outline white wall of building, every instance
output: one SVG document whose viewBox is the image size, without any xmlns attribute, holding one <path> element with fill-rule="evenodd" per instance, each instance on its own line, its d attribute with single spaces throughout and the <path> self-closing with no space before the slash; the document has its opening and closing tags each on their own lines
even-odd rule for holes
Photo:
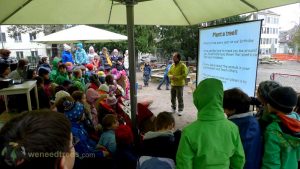
<svg viewBox="0 0 300 169">
<path fill-rule="evenodd" d="M 279 52 L 279 27 L 280 29 L 279 21 L 280 15 L 270 11 L 263 11 L 257 13 L 257 19 L 263 19 L 261 34 L 260 45 L 260 56 L 261 58 L 266 57 L 270 57 L 271 55 Z"/>
<path fill-rule="evenodd" d="M 21 34 L 21 41 L 17 41 L 13 38 L 8 37 L 8 35 L 7 28 L 11 25 L 0 25 L 2 34 L 3 33 L 5 33 L 5 42 L 3 42 L 3 48 L 8 49 L 11 51 L 11 55 L 9 56 L 16 57 L 21 55 L 21 52 L 23 52 L 23 57 L 25 58 L 28 56 L 36 55 L 37 54 L 39 56 L 46 56 L 46 45 L 38 43 L 33 42 L 30 40 L 30 36 L 29 33 Z M 44 36 L 44 33 L 38 33 L 37 35 L 36 33 L 36 38 L 38 38 Z M 0 48 L 2 48 L 2 45 L 0 41 Z"/>
</svg>

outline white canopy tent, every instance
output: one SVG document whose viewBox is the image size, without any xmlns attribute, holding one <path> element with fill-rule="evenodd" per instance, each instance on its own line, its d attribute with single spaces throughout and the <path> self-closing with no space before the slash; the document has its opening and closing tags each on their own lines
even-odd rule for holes
<svg viewBox="0 0 300 169">
<path fill-rule="evenodd" d="M 36 42 L 48 44 L 56 44 L 69 43 L 73 43 L 82 42 L 87 43 L 108 42 L 114 42 L 123 41 L 127 40 L 127 36 L 126 36 L 108 31 L 101 29 L 88 26 L 84 25 L 81 25 L 73 27 L 51 34 L 34 40 L 34 42 Z"/>
</svg>

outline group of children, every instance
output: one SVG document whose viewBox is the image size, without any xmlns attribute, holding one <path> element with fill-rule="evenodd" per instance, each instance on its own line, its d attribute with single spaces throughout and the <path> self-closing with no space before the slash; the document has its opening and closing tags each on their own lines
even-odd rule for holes
<svg viewBox="0 0 300 169">
<path fill-rule="evenodd" d="M 71 131 L 73 143 L 72 147 L 75 148 L 76 163 L 75 167 L 80 168 L 86 165 L 84 157 L 88 154 L 93 154 L 93 158 L 104 159 L 101 163 L 113 160 L 112 164 L 108 162 L 107 166 L 120 168 L 124 164 L 130 168 L 136 165 L 137 158 L 138 156 L 133 145 L 133 134 L 131 130 L 132 126 L 130 116 L 130 105 L 128 102 L 129 96 L 129 83 L 126 71 L 115 68 L 111 70 L 104 70 L 100 67 L 97 69 L 89 64 L 83 65 L 74 65 L 70 62 L 63 63 L 61 58 L 57 57 L 53 59 L 52 66 L 50 66 L 47 59 L 43 58 L 35 71 L 27 71 L 24 67 L 28 62 L 23 59 L 19 60 L 18 66 L 16 70 L 10 73 L 9 65 L 0 63 L 1 71 L 0 73 L 2 78 L 14 77 L 12 73 L 25 80 L 36 80 L 38 89 L 40 108 L 46 110 L 46 115 L 50 110 L 54 113 L 60 113 L 65 115 L 71 125 Z M 5 168 L 13 168 L 23 164 L 23 161 L 30 163 L 23 155 L 23 149 L 16 149 L 16 158 L 6 153 L 13 153 L 15 147 L 11 147 L 10 143 L 3 139 L 1 143 L 1 150 L 9 148 L 9 152 L 4 151 L 0 159 L 3 159 L 0 164 Z M 151 129 L 154 129 L 154 121 L 155 117 L 152 112 L 148 109 L 149 101 L 138 103 L 139 106 L 137 116 L 139 121 L 138 125 L 144 134 Z M 43 145 L 45 149 L 55 149 L 55 147 L 47 147 L 47 145 Z M 24 143 L 25 152 L 30 152 L 31 148 L 27 149 Z M 19 103 L 26 98 L 18 97 Z M 15 143 L 22 144 L 19 140 L 15 140 Z M 29 113 L 23 116 L 30 116 L 34 113 Z M 22 162 L 15 161 L 20 158 Z M 32 107 L 37 107 L 34 102 Z M 13 166 L 9 161 L 14 161 Z M 46 150 L 40 149 L 41 153 Z M 27 139 L 21 142 L 29 141 Z M 17 122 L 23 123 L 21 120 Z M 6 138 L 10 140 L 14 138 Z M 8 99 L 13 101 L 13 98 Z M 37 153 L 40 150 L 36 149 Z M 24 111 L 25 109 L 19 111 Z"/>
<path fill-rule="evenodd" d="M 216 79 L 204 79 L 198 86 L 193 95 L 194 99 L 194 103 L 198 110 L 198 119 L 194 122 L 183 129 L 176 159 L 176 168 L 180 169 L 193 168 L 211 168 L 260 169 L 258 168 L 267 169 L 275 168 L 286 169 L 296 169 L 299 167 L 300 153 L 300 116 L 297 108 L 300 100 L 293 88 L 284 86 L 274 81 L 265 81 L 260 83 L 257 92 L 257 99 L 251 98 L 241 90 L 237 88 L 230 89 L 223 92 L 223 86 L 221 81 Z M 250 105 L 255 103 L 259 108 L 257 114 L 253 112 L 249 111 Z"/>
<path fill-rule="evenodd" d="M 76 66 L 69 62 L 64 63 L 60 58 L 54 58 L 52 69 L 44 58 L 36 70 L 25 74 L 26 60 L 20 60 L 17 69 L 11 74 L 7 63 L 0 63 L 0 74 L 1 78 L 11 77 L 33 79 L 37 80 L 40 107 L 46 109 L 41 111 L 23 113 L 7 122 L 0 131 L 0 168 L 84 168 L 91 164 L 99 165 L 105 168 L 176 168 L 180 169 L 201 168 L 267 169 L 268 168 L 295 169 L 299 168 L 300 150 L 300 118 L 299 114 L 300 106 L 298 95 L 291 87 L 282 86 L 274 81 L 265 81 L 260 83 L 257 92 L 257 98 L 251 98 L 239 88 L 224 90 L 221 80 L 209 78 L 200 82 L 193 94 L 194 104 L 198 111 L 197 120 L 187 126 L 182 131 L 174 131 L 175 123 L 173 115 L 167 112 L 162 112 L 155 116 L 148 108 L 150 102 L 140 102 L 137 106 L 137 121 L 138 135 L 132 131 L 133 126 L 130 117 L 130 104 L 128 104 L 128 96 L 129 84 L 126 71 L 115 68 L 109 71 L 101 68 L 97 69 L 89 64 Z M 62 156 L 50 158 L 33 158 L 28 155 L 35 152 L 63 152 Z M 250 104 L 256 105 L 257 113 L 250 111 Z M 77 157 L 74 167 L 72 157 Z M 92 153 L 93 157 L 83 158 Z"/>
</svg>

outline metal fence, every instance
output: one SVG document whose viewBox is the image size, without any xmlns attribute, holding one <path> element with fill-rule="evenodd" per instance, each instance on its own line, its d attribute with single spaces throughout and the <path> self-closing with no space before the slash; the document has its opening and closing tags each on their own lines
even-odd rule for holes
<svg viewBox="0 0 300 169">
<path fill-rule="evenodd" d="M 270 79 L 278 82 L 282 85 L 285 86 L 289 86 L 293 88 L 295 88 L 293 89 L 299 93 L 300 93 L 300 75 L 285 74 L 281 73 L 273 73 L 270 75 Z"/>
</svg>

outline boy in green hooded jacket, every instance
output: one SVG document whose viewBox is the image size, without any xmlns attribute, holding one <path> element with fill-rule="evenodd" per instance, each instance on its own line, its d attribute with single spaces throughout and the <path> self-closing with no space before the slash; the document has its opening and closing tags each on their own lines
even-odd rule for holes
<svg viewBox="0 0 300 169">
<path fill-rule="evenodd" d="M 267 127 L 264 134 L 264 154 L 263 158 L 262 169 L 298 169 L 298 165 L 300 158 L 300 115 L 292 111 L 296 105 L 297 101 L 297 93 L 290 87 L 279 87 L 269 92 L 268 97 L 268 101 L 267 105 L 271 120 L 272 121 Z"/>
<path fill-rule="evenodd" d="M 202 81 L 198 86 L 193 94 L 194 104 L 198 110 L 198 119 L 183 129 L 176 158 L 177 169 L 230 169 L 228 168 L 237 169 L 243 169 L 245 162 L 245 156 L 239 133 L 238 127 L 232 122 L 226 119 L 223 108 L 223 86 L 221 81 L 213 78 L 209 78 Z"/>
<path fill-rule="evenodd" d="M 50 73 L 50 80 L 53 81 L 55 80 L 58 72 L 58 67 L 60 63 L 61 65 L 61 58 L 55 57 L 52 62 L 52 71 Z"/>
</svg>

